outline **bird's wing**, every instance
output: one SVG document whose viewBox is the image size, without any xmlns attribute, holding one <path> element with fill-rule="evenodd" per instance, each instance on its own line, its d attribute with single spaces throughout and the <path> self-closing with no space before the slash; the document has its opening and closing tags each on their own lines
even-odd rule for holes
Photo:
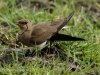
<svg viewBox="0 0 100 75">
<path fill-rule="evenodd" d="M 51 38 L 56 31 L 57 31 L 57 27 L 63 22 L 63 19 L 59 20 L 58 20 L 51 22 L 47 22 L 43 24 L 39 24 L 34 26 L 33 29 L 30 40 L 31 43 L 38 44 L 42 43 Z"/>
<path fill-rule="evenodd" d="M 74 12 L 70 14 L 67 18 L 63 19 L 56 20 L 51 22 L 47 22 L 43 24 L 39 24 L 34 26 L 33 29 L 32 34 L 30 40 L 30 42 L 37 44 L 40 44 L 51 38 L 53 36 L 64 26 L 66 25 L 69 20 L 70 20 L 74 13 Z"/>
</svg>

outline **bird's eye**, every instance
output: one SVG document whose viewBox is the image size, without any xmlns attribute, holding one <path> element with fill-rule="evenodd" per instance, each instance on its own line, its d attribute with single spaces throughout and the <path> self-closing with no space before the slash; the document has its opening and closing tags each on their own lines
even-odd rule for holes
<svg viewBox="0 0 100 75">
<path fill-rule="evenodd" d="M 22 22 L 23 25 L 27 24 L 27 22 Z"/>
</svg>

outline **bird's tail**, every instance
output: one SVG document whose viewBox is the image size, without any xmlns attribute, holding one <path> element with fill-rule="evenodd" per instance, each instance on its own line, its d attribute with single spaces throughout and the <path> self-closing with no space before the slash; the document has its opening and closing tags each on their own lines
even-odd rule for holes
<svg viewBox="0 0 100 75">
<path fill-rule="evenodd" d="M 49 40 L 54 41 L 85 41 L 85 39 L 77 37 L 74 37 L 69 35 L 61 34 L 58 33 L 56 34 Z"/>
</svg>

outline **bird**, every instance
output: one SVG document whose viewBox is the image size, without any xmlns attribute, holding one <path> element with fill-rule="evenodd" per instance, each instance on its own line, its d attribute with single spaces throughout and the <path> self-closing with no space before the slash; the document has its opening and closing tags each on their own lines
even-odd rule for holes
<svg viewBox="0 0 100 75">
<path fill-rule="evenodd" d="M 85 39 L 77 37 L 75 37 L 68 35 L 64 34 L 60 34 L 59 32 L 68 22 L 72 17 L 74 14 L 74 12 L 72 12 L 69 16 L 63 19 L 59 19 L 52 21 L 45 22 L 43 23 L 37 24 L 33 26 L 29 20 L 27 19 L 22 19 L 17 22 L 18 27 L 19 25 L 20 31 L 18 35 L 18 41 L 22 43 L 22 44 L 27 46 L 30 47 L 36 47 L 40 50 L 43 49 L 48 41 L 52 42 L 57 41 L 84 41 Z"/>
</svg>

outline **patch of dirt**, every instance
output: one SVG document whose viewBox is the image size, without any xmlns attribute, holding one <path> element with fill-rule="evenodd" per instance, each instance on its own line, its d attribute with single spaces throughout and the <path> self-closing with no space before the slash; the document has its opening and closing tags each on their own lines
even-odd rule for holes
<svg viewBox="0 0 100 75">
<path fill-rule="evenodd" d="M 66 56 L 65 51 L 60 48 L 59 45 L 53 45 L 55 46 L 50 47 L 52 48 L 46 47 L 40 51 L 36 51 L 35 49 L 28 49 L 24 48 L 26 49 L 21 49 L 17 48 L 15 49 L 11 48 L 7 49 L 4 50 L 0 49 L 0 54 L 1 52 L 0 57 L 0 63 L 2 66 L 3 68 L 5 65 L 6 64 L 12 64 L 13 62 L 17 62 L 22 63 L 23 67 L 25 65 L 26 61 L 33 62 L 37 61 L 38 59 L 40 67 L 43 67 L 44 64 L 48 66 L 52 66 L 50 67 L 53 68 L 55 66 L 53 62 L 50 62 L 57 59 L 58 57 L 60 60 L 60 61 L 56 67 L 59 68 L 61 67 L 59 66 L 61 66 L 66 62 L 67 54 Z M 68 67 L 69 67 L 71 71 L 75 71 L 76 69 L 80 70 L 81 68 L 78 63 L 79 62 L 75 62 L 73 58 L 74 57 L 69 57 L 69 63 Z M 14 60 L 19 60 L 17 61 Z M 19 57 L 16 57 L 17 56 Z"/>
</svg>

